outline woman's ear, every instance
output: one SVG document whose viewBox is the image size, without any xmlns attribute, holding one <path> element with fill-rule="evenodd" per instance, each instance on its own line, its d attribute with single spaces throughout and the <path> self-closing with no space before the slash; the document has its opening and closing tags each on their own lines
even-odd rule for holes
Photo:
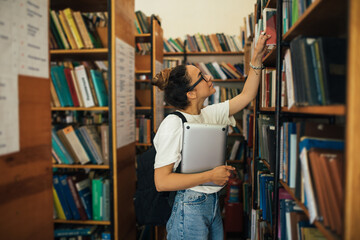
<svg viewBox="0 0 360 240">
<path fill-rule="evenodd" d="M 186 94 L 189 100 L 195 99 L 196 97 L 196 91 L 189 91 L 191 92 L 187 92 Z"/>
</svg>

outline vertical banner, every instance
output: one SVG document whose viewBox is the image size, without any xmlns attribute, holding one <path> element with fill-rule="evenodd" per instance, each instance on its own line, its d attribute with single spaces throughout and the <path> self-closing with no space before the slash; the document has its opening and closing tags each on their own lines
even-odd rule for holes
<svg viewBox="0 0 360 240">
<path fill-rule="evenodd" d="M 49 79 L 48 48 L 48 0 L 0 0 L 0 83 L 0 155 L 6 154 L 19 151 L 19 123 L 18 76 L 19 74 L 44 78 Z"/>
<path fill-rule="evenodd" d="M 125 42 L 118 38 L 116 38 L 116 52 L 115 75 L 116 103 L 116 118 L 117 148 L 119 148 L 135 141 L 135 49 L 131 46 Z"/>
</svg>

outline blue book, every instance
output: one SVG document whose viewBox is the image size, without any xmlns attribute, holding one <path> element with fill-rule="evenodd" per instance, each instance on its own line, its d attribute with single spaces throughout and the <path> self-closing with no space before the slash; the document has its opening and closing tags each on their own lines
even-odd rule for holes
<svg viewBox="0 0 360 240">
<path fill-rule="evenodd" d="M 60 175 L 59 178 L 60 183 L 67 202 L 72 214 L 74 220 L 78 220 L 80 219 L 80 215 L 75 203 L 75 201 L 71 193 L 70 187 L 69 186 L 67 182 L 67 175 Z"/>
<path fill-rule="evenodd" d="M 65 75 L 64 70 L 64 66 L 51 66 L 51 77 L 56 91 L 58 95 L 61 106 L 73 106 L 73 103 L 68 84 Z"/>
<path fill-rule="evenodd" d="M 274 177 L 271 175 L 267 174 L 264 174 L 260 175 L 260 209 L 262 209 L 262 218 L 265 220 L 267 220 L 266 211 L 267 211 L 266 206 L 266 183 L 269 181 L 274 181 Z"/>
<path fill-rule="evenodd" d="M 59 176 L 55 175 L 53 177 L 53 185 L 58 196 L 59 200 L 64 212 L 65 216 L 67 220 L 72 219 L 72 214 L 69 206 L 66 200 L 66 197 L 60 182 Z"/>
<path fill-rule="evenodd" d="M 84 148 L 87 154 L 88 155 L 91 162 L 91 163 L 96 164 L 97 164 L 96 160 L 86 140 L 83 136 L 80 131 L 81 130 L 77 128 L 76 130 L 75 128 L 75 132 L 77 136 L 78 137 L 80 142 Z"/>
<path fill-rule="evenodd" d="M 311 149 L 312 148 L 329 149 L 340 150 L 344 150 L 344 141 L 339 139 L 340 140 L 328 139 L 322 138 L 302 137 L 300 141 L 299 148 L 301 154 L 302 149 L 305 148 L 306 148 L 307 151 Z"/>
<path fill-rule="evenodd" d="M 92 69 L 90 70 L 91 78 L 91 79 L 93 82 L 94 87 L 97 99 L 98 99 L 99 106 L 108 106 L 108 96 L 107 91 L 104 80 L 102 74 L 102 72 L 97 70 Z"/>
<path fill-rule="evenodd" d="M 52 132 L 52 143 L 53 148 L 55 146 L 54 150 L 59 157 L 63 163 L 68 164 L 72 164 L 75 162 L 74 160 L 68 152 L 58 136 L 55 129 L 53 127 Z"/>
<path fill-rule="evenodd" d="M 110 221 L 110 180 L 108 179 L 104 179 L 103 182 L 103 216 L 103 220 L 106 221 Z"/>
<path fill-rule="evenodd" d="M 103 232 L 101 235 L 101 240 L 110 240 L 111 238 L 111 233 L 109 232 Z"/>
<path fill-rule="evenodd" d="M 91 180 L 88 178 L 85 179 L 80 181 L 75 184 L 77 190 L 79 194 L 79 196 L 83 205 L 88 219 L 92 219 L 92 205 L 91 186 Z"/>
<path fill-rule="evenodd" d="M 98 226 L 92 226 L 90 227 L 72 228 L 55 228 L 54 231 L 54 237 L 70 237 L 85 236 L 89 236 L 93 234 L 97 227 Z"/>
</svg>

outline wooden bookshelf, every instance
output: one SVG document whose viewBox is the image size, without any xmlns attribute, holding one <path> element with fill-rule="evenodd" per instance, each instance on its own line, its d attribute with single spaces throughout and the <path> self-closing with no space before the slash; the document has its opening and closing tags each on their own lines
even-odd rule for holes
<svg viewBox="0 0 360 240">
<path fill-rule="evenodd" d="M 240 78 L 242 79 L 228 79 L 224 80 L 220 79 L 215 79 L 211 80 L 212 82 L 219 83 L 226 83 L 228 82 L 235 83 L 239 82 L 237 83 L 245 82 L 245 78 Z"/>
<path fill-rule="evenodd" d="M 289 29 L 287 33 L 283 35 L 283 40 L 290 41 L 296 37 L 300 35 L 309 36 L 338 36 L 346 34 L 346 28 L 343 26 L 347 24 L 348 8 L 347 1 L 340 2 L 336 0 L 316 0 L 306 9 L 303 15 L 299 17 L 298 21 Z"/>
<path fill-rule="evenodd" d="M 331 115 L 344 116 L 346 110 L 344 105 L 331 105 L 327 106 L 315 106 L 297 107 L 295 106 L 289 109 L 286 107 L 282 107 L 281 110 L 282 112 L 293 113 L 302 114 L 323 115 Z M 264 108 L 260 108 L 260 111 L 267 112 L 275 112 L 275 107 L 268 107 Z"/>
<path fill-rule="evenodd" d="M 151 74 L 151 70 L 137 70 L 136 69 L 135 74 Z"/>
<path fill-rule="evenodd" d="M 88 108 L 82 107 L 53 107 L 52 106 L 51 111 L 109 111 L 109 108 L 107 107 L 92 107 Z"/>
<path fill-rule="evenodd" d="M 238 51 L 240 52 L 186 52 L 186 55 L 189 56 L 198 56 L 221 55 L 244 55 L 244 52 L 242 51 Z M 184 54 L 184 52 L 164 52 L 164 56 L 183 56 Z"/>
<path fill-rule="evenodd" d="M 68 164 L 53 164 L 53 168 L 57 168 L 72 169 L 110 169 L 110 166 L 108 165 L 97 165 L 93 164 L 83 165 L 76 164 L 72 165 Z"/>
<path fill-rule="evenodd" d="M 136 143 L 136 146 L 142 146 L 147 147 L 152 146 L 152 144 L 144 143 Z"/>
<path fill-rule="evenodd" d="M 111 222 L 109 221 L 99 221 L 87 220 L 83 221 L 77 220 L 68 220 L 54 219 L 53 222 L 56 223 L 69 224 L 73 224 L 90 225 L 111 225 Z"/>
<path fill-rule="evenodd" d="M 276 65 L 276 49 L 278 48 L 274 47 L 270 52 L 265 55 L 263 59 L 263 64 L 265 67 L 274 68 Z"/>
<path fill-rule="evenodd" d="M 153 108 L 150 106 L 138 106 L 140 107 L 135 107 L 136 110 L 150 110 Z"/>
<path fill-rule="evenodd" d="M 294 190 L 289 187 L 285 182 L 281 181 L 280 182 L 280 183 L 283 187 L 291 196 L 298 206 L 301 208 L 308 218 L 310 217 L 309 211 L 301 201 L 295 197 Z M 327 238 L 325 239 L 334 240 L 340 240 L 341 238 L 325 227 L 322 222 L 316 221 L 315 220 L 314 224 L 324 235 Z"/>
<path fill-rule="evenodd" d="M 106 48 L 95 48 L 93 49 L 72 49 L 68 50 L 62 49 L 50 50 L 50 53 L 52 61 L 57 61 L 70 60 L 68 59 L 75 60 L 107 60 L 108 54 L 108 49 Z"/>
<path fill-rule="evenodd" d="M 276 8 L 277 0 L 268 0 L 268 1 L 265 8 Z"/>
</svg>

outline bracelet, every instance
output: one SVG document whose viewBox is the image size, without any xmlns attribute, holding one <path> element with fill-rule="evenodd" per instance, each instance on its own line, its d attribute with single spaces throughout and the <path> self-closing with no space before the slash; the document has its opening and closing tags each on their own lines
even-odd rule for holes
<svg viewBox="0 0 360 240">
<path fill-rule="evenodd" d="M 262 65 L 258 67 L 257 67 L 253 65 L 252 65 L 251 61 L 249 64 L 251 68 L 255 69 L 253 70 L 258 70 L 266 68 Z"/>
</svg>

